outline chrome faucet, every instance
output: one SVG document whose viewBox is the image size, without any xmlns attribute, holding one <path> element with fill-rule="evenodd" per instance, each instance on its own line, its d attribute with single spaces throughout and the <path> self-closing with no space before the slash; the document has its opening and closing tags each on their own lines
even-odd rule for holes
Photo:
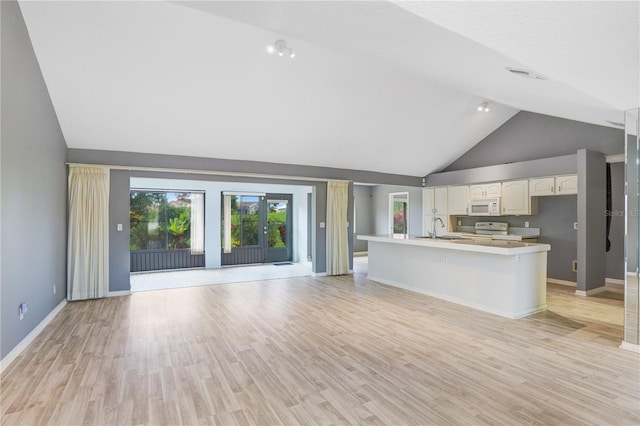
<svg viewBox="0 0 640 426">
<path fill-rule="evenodd" d="M 440 217 L 435 217 L 434 215 L 432 222 L 432 228 L 431 237 L 434 241 L 436 238 L 436 222 L 439 221 L 443 229 L 445 225 Z"/>
</svg>

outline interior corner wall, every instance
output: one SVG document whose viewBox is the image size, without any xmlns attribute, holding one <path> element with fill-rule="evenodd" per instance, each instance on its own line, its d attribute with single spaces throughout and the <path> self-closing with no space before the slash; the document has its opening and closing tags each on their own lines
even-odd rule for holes
<svg viewBox="0 0 640 426">
<path fill-rule="evenodd" d="M 374 233 L 373 229 L 372 190 L 373 187 L 369 185 L 354 185 L 354 227 L 355 231 L 353 234 L 354 252 L 366 252 L 368 249 L 367 241 L 357 239 L 357 235 L 368 235 Z"/>
<path fill-rule="evenodd" d="M 0 357 L 4 358 L 15 347 L 50 313 L 66 298 L 66 224 L 67 176 L 65 163 L 67 148 L 50 97 L 31 44 L 18 3 L 14 1 L 1 1 L 0 5 L 1 25 L 1 60 L 2 65 L 1 84 L 1 185 L 1 279 L 0 283 L 1 321 Z M 24 302 L 28 303 L 28 311 L 23 320 L 19 320 L 18 305 Z"/>
<path fill-rule="evenodd" d="M 577 291 L 586 292 L 604 286 L 605 282 L 606 224 L 606 165 L 603 153 L 582 149 L 577 153 L 578 161 L 577 165 L 578 173 L 578 231 L 577 240 L 578 246 L 577 259 L 578 263 L 577 284 Z"/>
<path fill-rule="evenodd" d="M 396 192 L 409 192 L 409 234 L 416 235 L 422 235 L 423 220 L 422 207 L 422 187 L 393 186 L 389 185 L 375 185 L 372 190 L 372 209 L 374 221 L 373 225 L 374 233 L 387 235 L 390 234 L 389 201 L 389 194 Z"/>
</svg>

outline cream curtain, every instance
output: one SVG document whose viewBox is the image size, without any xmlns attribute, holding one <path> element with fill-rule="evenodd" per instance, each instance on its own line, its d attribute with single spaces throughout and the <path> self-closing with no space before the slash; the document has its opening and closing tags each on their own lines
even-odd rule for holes
<svg viewBox="0 0 640 426">
<path fill-rule="evenodd" d="M 204 254 L 204 193 L 191 193 L 191 209 L 190 240 L 191 254 Z"/>
<path fill-rule="evenodd" d="M 349 271 L 349 260 L 348 237 L 347 221 L 348 193 L 349 181 L 336 181 L 330 180 L 327 186 L 327 219 L 326 228 L 327 262 L 326 269 L 328 275 L 336 275 L 347 274 Z"/>
<path fill-rule="evenodd" d="M 67 300 L 79 300 L 107 297 L 109 276 L 108 270 L 109 238 L 109 188 L 110 174 L 108 168 L 100 167 L 82 167 L 70 166 L 68 190 L 69 196 L 68 250 L 67 257 Z"/>
</svg>

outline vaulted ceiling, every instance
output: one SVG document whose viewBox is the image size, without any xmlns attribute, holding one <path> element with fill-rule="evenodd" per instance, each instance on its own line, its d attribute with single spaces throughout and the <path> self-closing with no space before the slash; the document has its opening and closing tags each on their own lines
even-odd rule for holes
<svg viewBox="0 0 640 426">
<path fill-rule="evenodd" d="M 637 2 L 472 2 L 332 1 L 92 2 L 24 1 L 19 3 L 68 147 L 252 160 L 343 168 L 422 176 L 445 167 L 522 109 L 605 126 L 623 121 L 623 111 L 640 105 L 640 10 Z M 267 54 L 266 46 L 282 38 L 297 55 L 294 59 Z M 506 71 L 505 67 L 523 68 L 543 75 L 547 80 L 522 78 Z M 486 100 L 491 111 L 479 114 L 477 106 Z"/>
</svg>

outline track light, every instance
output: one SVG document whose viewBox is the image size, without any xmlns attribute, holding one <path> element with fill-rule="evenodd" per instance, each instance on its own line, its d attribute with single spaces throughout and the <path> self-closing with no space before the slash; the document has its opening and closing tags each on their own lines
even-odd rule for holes
<svg viewBox="0 0 640 426">
<path fill-rule="evenodd" d="M 281 57 L 285 57 L 286 56 L 290 58 L 294 58 L 295 54 L 291 48 L 287 47 L 285 40 L 278 40 L 272 45 L 267 45 L 267 52 L 270 54 L 276 54 Z"/>
<path fill-rule="evenodd" d="M 490 110 L 488 102 L 484 101 L 486 102 L 484 102 L 478 106 L 477 110 L 480 112 L 489 112 Z"/>
</svg>

